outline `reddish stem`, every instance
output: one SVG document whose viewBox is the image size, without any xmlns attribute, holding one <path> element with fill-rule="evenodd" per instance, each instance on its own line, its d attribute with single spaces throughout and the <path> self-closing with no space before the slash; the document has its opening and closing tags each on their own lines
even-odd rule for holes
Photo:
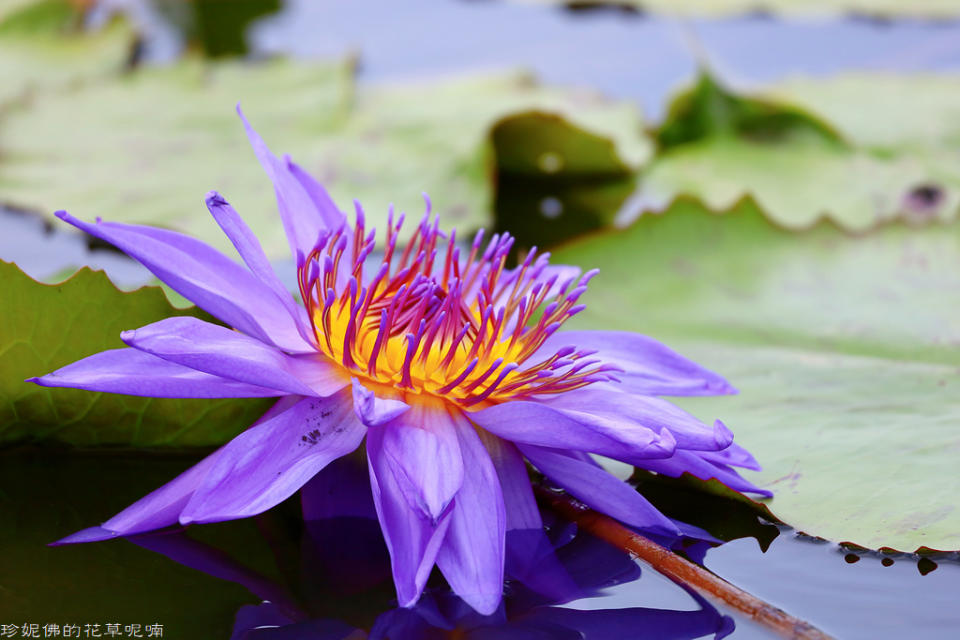
<svg viewBox="0 0 960 640">
<path fill-rule="evenodd" d="M 830 637 L 806 621 L 801 620 L 729 583 L 700 566 L 680 556 L 620 524 L 611 518 L 591 510 L 563 494 L 553 492 L 541 487 L 536 487 L 537 497 L 563 517 L 575 523 L 582 529 L 645 562 L 661 574 L 679 583 L 687 585 L 707 597 L 725 604 L 785 638 L 800 640 L 830 640 Z"/>
</svg>

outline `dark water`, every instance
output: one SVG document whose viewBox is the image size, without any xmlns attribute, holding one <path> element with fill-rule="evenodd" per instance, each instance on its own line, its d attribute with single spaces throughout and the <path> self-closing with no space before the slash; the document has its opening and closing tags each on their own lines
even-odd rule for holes
<svg viewBox="0 0 960 640">
<path fill-rule="evenodd" d="M 372 569 L 370 558 L 383 554 L 382 544 L 369 535 L 343 534 L 363 563 L 304 564 L 298 530 L 296 499 L 257 519 L 189 528 L 191 539 L 219 550 L 208 561 L 194 551 L 168 552 L 176 561 L 123 540 L 69 547 L 46 547 L 48 542 L 101 521 L 190 466 L 197 456 L 97 454 L 71 455 L 31 451 L 0 455 L 0 550 L 0 624 L 162 624 L 165 638 L 189 639 L 229 638 L 238 610 L 266 598 L 279 603 L 303 585 L 304 566 L 311 581 L 307 597 L 293 595 L 306 619 L 340 620 L 354 627 L 368 628 L 393 605 L 389 580 Z M 960 615 L 955 608 L 960 587 L 960 563 L 954 557 L 920 561 L 910 556 L 886 557 L 869 552 L 857 557 L 831 543 L 820 542 L 758 522 L 755 517 L 733 507 L 703 515 L 697 523 L 719 536 L 758 536 L 736 539 L 707 552 L 705 565 L 726 579 L 841 638 L 955 638 Z M 597 541 L 581 540 L 566 553 L 572 571 L 597 593 L 557 605 L 575 611 L 617 610 L 591 616 L 608 624 L 630 616 L 669 618 L 657 634 L 636 632 L 635 638 L 696 637 L 690 630 L 709 631 L 731 612 L 706 607 L 676 585 L 645 567 L 635 576 L 631 560 Z M 766 631 L 733 615 L 736 626 L 732 638 L 770 638 Z M 531 609 L 508 584 L 509 619 L 522 619 Z M 690 495 L 676 489 L 655 494 L 662 503 L 697 505 Z M 327 537 L 321 549 L 334 546 L 342 556 L 345 542 Z M 356 587 L 371 571 L 379 577 L 361 590 Z"/>
<path fill-rule="evenodd" d="M 611 12 L 578 13 L 496 2 L 407 1 L 312 2 L 303 0 L 253 24 L 248 34 L 253 55 L 281 52 L 308 58 L 357 50 L 361 55 L 361 80 L 372 81 L 432 73 L 507 66 L 531 67 L 546 82 L 593 86 L 612 96 L 636 100 L 654 119 L 662 113 L 667 94 L 691 78 L 699 61 L 706 61 L 729 82 L 746 85 L 773 80 L 798 71 L 822 74 L 848 69 L 939 70 L 960 68 L 960 26 L 955 24 L 877 23 L 853 20 L 790 23 L 752 17 L 719 21 L 676 21 Z M 146 625 L 163 624 L 165 638 L 229 638 L 239 609 L 262 601 L 264 591 L 212 576 L 125 541 L 77 547 L 48 548 L 45 543 L 101 521 L 189 466 L 195 457 L 100 454 L 79 455 L 10 452 L 0 458 L 0 624 L 92 624 Z M 960 636 L 960 564 L 955 557 L 923 558 L 855 553 L 758 522 L 755 515 L 734 510 L 704 515 L 698 507 L 686 514 L 719 537 L 737 538 L 708 552 L 704 565 L 730 581 L 841 638 L 954 638 Z M 36 277 L 47 278 L 76 263 L 105 268 L 120 285 L 135 286 L 148 280 L 148 274 L 114 252 L 89 246 L 70 232 L 47 233 L 36 219 L 0 210 L 0 259 L 15 260 Z M 289 540 L 296 505 L 256 520 L 191 528 L 190 535 L 239 560 L 267 584 L 288 585 L 300 564 L 300 545 Z M 670 619 L 678 639 L 716 622 L 728 611 L 712 612 L 674 584 L 645 568 L 641 577 L 604 588 L 602 595 L 563 603 L 562 609 L 581 611 L 639 608 L 635 620 Z M 551 241 L 577 232 L 563 220 L 603 221 L 590 210 L 576 211 L 561 184 L 519 184 L 503 181 L 498 199 L 501 220 L 522 234 L 525 213 L 531 229 L 544 229 L 538 213 L 545 198 L 558 198 L 568 215 L 551 223 Z M 370 627 L 390 606 L 389 588 L 347 597 L 329 591 L 321 620 L 338 620 L 349 627 Z M 181 35 L 141 8 L 141 18 L 148 27 L 148 58 L 158 63 L 177 55 Z M 765 631 L 737 617 L 733 638 L 768 638 Z M 690 504 L 685 496 L 665 494 L 664 503 Z M 603 618 L 616 622 L 628 614 L 611 612 Z M 671 637 L 664 626 L 657 634 L 637 637 Z M 576 185 L 578 190 L 603 189 L 602 185 Z"/>
</svg>

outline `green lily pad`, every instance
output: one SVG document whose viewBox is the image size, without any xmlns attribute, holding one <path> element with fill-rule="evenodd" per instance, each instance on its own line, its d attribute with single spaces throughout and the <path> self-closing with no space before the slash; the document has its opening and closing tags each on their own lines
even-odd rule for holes
<svg viewBox="0 0 960 640">
<path fill-rule="evenodd" d="M 80 13 L 68 0 L 48 0 L 42 1 L 6 0 L 0 4 L 0 77 L 4 78 L 0 86 L 0 109 L 6 108 L 14 101 L 30 101 L 40 92 L 61 88 L 120 73 L 129 57 L 134 38 L 133 32 L 125 22 L 116 20 L 97 32 L 85 32 L 80 29 Z"/>
<path fill-rule="evenodd" d="M 826 78 L 801 76 L 794 77 L 767 89 L 764 93 L 772 98 L 791 103 L 830 122 L 846 138 L 860 147 L 881 153 L 896 154 L 904 149 L 944 148 L 956 150 L 960 145 L 960 76 L 948 73 L 922 73 L 896 74 L 888 72 L 846 72 Z"/>
<path fill-rule="evenodd" d="M 956 473 L 960 439 L 960 351 L 960 226 L 932 225 L 918 230 L 892 224 L 864 237 L 852 237 L 825 223 L 798 234 L 779 229 L 748 199 L 724 214 L 713 214 L 691 200 L 681 200 L 662 216 L 644 216 L 626 231 L 596 235 L 554 251 L 555 261 L 601 268 L 585 300 L 589 308 L 574 321 L 580 327 L 632 330 L 651 335 L 726 376 L 742 393 L 733 397 L 683 399 L 680 404 L 705 419 L 722 418 L 765 467 L 763 473 L 744 472 L 751 480 L 776 492 L 770 506 L 775 516 L 809 534 L 871 548 L 960 550 L 960 509 L 956 505 L 960 476 Z"/>
<path fill-rule="evenodd" d="M 423 209 L 422 191 L 430 194 L 446 225 L 468 230 L 491 223 L 492 130 L 503 117 L 527 115 L 510 154 L 500 156 L 523 168 L 532 159 L 541 159 L 543 172 L 610 173 L 629 175 L 647 160 L 652 148 L 633 105 L 607 102 L 595 95 L 541 88 L 523 74 L 511 73 L 355 90 L 350 62 L 306 65 L 280 61 L 257 64 L 186 61 L 170 68 L 140 70 L 127 76 L 36 99 L 30 106 L 10 111 L 0 122 L 0 193 L 6 203 L 47 213 L 63 207 L 80 217 L 162 225 L 183 231 L 225 249 L 229 244 L 206 213 L 201 200 L 209 189 L 218 189 L 247 220 L 273 258 L 288 254 L 287 243 L 277 216 L 273 190 L 250 150 L 233 106 L 239 99 L 252 123 L 276 152 L 287 152 L 326 184 L 341 207 L 351 211 L 350 200 L 359 198 L 373 223 L 382 230 L 391 201 L 417 218 Z"/>
<path fill-rule="evenodd" d="M 825 218 L 848 230 L 861 232 L 898 218 L 916 223 L 954 219 L 960 208 L 960 152 L 933 133 L 914 137 L 879 133 L 884 126 L 896 130 L 896 123 L 923 119 L 902 109 L 898 119 L 884 118 L 898 107 L 880 108 L 875 117 L 864 115 L 866 105 L 883 104 L 865 94 L 849 91 L 837 95 L 824 110 L 815 109 L 815 99 L 804 100 L 799 96 L 818 95 L 813 80 L 790 93 L 795 102 L 735 96 L 704 75 L 695 87 L 676 99 L 659 134 L 662 152 L 643 175 L 640 189 L 634 197 L 633 216 L 645 210 L 663 210 L 679 195 L 694 196 L 714 210 L 726 210 L 749 194 L 775 222 L 789 229 L 805 229 Z M 948 88 L 957 82 L 944 79 L 942 89 L 931 97 L 929 111 L 942 116 L 933 124 L 907 126 L 907 130 L 930 126 L 947 135 L 953 125 L 947 122 L 956 99 L 947 100 Z M 874 124 L 855 124 L 850 111 L 859 109 L 861 120 Z M 834 96 L 825 89 L 822 95 Z"/>
<path fill-rule="evenodd" d="M 526 73 L 514 72 L 425 80 L 358 90 L 356 105 L 338 135 L 310 141 L 317 153 L 293 153 L 295 158 L 329 187 L 338 203 L 359 199 L 367 212 L 382 220 L 390 202 L 418 217 L 423 208 L 422 193 L 428 193 L 445 226 L 467 231 L 491 224 L 493 217 L 493 173 L 496 165 L 513 174 L 553 176 L 616 175 L 629 177 L 651 157 L 652 144 L 643 131 L 639 113 L 630 102 L 610 103 L 592 92 L 562 91 L 540 86 Z M 500 136 L 495 158 L 493 132 Z"/>
<path fill-rule="evenodd" d="M 227 62 L 209 66 L 193 60 L 168 68 L 146 68 L 115 79 L 35 99 L 29 106 L 10 111 L 0 122 L 0 193 L 6 203 L 51 214 L 62 207 L 76 216 L 171 227 L 225 247 L 228 243 L 202 203 L 206 191 L 216 188 L 232 201 L 276 256 L 287 246 L 270 185 L 251 151 L 233 107 L 242 98 L 248 114 L 269 141 L 279 136 L 276 147 L 295 136 L 309 137 L 331 131 L 344 116 L 350 83 L 350 68 L 343 64 L 303 66 L 279 62 L 253 66 Z"/>
<path fill-rule="evenodd" d="M 172 315 L 191 315 L 209 320 L 209 316 L 196 309 L 173 309 L 159 288 L 149 286 L 127 294 L 116 289 L 103 273 L 84 268 L 68 280 L 54 286 L 38 283 L 21 272 L 14 264 L 0 261 L 0 348 L 0 446 L 23 444 L 141 448 L 146 447 L 190 448 L 219 445 L 249 426 L 271 404 L 271 399 L 239 399 L 217 400 L 157 399 L 56 388 L 46 388 L 24 382 L 26 378 L 44 374 L 102 350 L 124 347 L 119 338 L 121 331 L 136 328 Z"/>
<path fill-rule="evenodd" d="M 673 0 L 514 0 L 530 4 L 558 4 L 578 8 L 585 8 L 609 6 L 630 8 L 662 14 L 699 18 L 710 17 L 723 17 L 760 12 L 799 18 L 834 18 L 847 14 L 851 14 L 882 18 L 906 17 L 933 20 L 947 20 L 956 18 L 960 11 L 955 3 L 950 0 L 919 0 L 912 2 L 901 2 L 896 0 Z"/>
</svg>

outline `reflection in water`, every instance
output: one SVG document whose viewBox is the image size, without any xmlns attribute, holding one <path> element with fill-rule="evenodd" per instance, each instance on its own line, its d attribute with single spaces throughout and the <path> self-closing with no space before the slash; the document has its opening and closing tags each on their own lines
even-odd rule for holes
<svg viewBox="0 0 960 640">
<path fill-rule="evenodd" d="M 328 520 L 328 538 L 300 545 L 305 530 L 299 501 L 293 499 L 259 518 L 193 528 L 189 534 L 241 560 L 218 565 L 211 559 L 203 574 L 190 567 L 212 552 L 205 546 L 180 564 L 122 541 L 74 547 L 44 546 L 92 518 L 101 520 L 198 461 L 195 456 L 90 453 L 20 452 L 0 456 L 0 487 L 17 487 L 17 491 L 0 491 L 0 550 L 0 622 L 159 622 L 165 626 L 164 637 L 180 640 L 229 639 L 240 606 L 268 600 L 318 620 L 341 620 L 351 628 L 371 629 L 379 616 L 393 606 L 393 590 L 384 559 L 377 560 L 374 543 L 357 541 L 364 535 L 362 526 L 343 526 L 329 520 L 337 515 L 364 518 L 363 511 L 315 511 L 310 520 Z M 841 638 L 957 638 L 956 594 L 960 588 L 960 554 L 944 554 L 921 559 L 912 555 L 888 555 L 823 543 L 784 530 L 771 541 L 777 527 L 760 524 L 749 511 L 738 512 L 736 501 L 699 498 L 680 481 L 637 478 L 651 501 L 669 516 L 697 524 L 724 541 L 748 535 L 708 551 L 706 567 L 729 581 L 812 622 Z M 594 546 L 590 539 L 565 542 L 558 536 L 572 532 L 553 526 L 547 535 L 560 547 L 556 553 L 570 574 L 605 591 L 600 597 L 551 606 L 578 609 L 642 606 L 668 610 L 699 609 L 690 596 L 654 572 L 603 589 L 602 581 L 586 578 L 588 569 L 606 572 L 589 552 L 578 562 L 577 545 Z M 767 632 L 739 620 L 733 638 L 751 640 L 770 637 Z M 506 584 L 508 620 L 522 605 L 514 577 Z M 322 543 L 332 546 L 310 558 L 305 555 Z M 367 549 L 357 560 L 341 548 Z M 328 490 L 343 497 L 348 489 L 334 487 Z M 847 553 L 860 559 L 853 564 L 843 561 Z M 444 585 L 431 583 L 430 598 Z M 881 564 L 884 556 L 896 561 L 888 567 Z M 688 612 L 677 616 L 698 623 Z M 762 554 L 758 540 L 770 549 Z"/>
<path fill-rule="evenodd" d="M 516 249 L 525 251 L 531 247 L 554 247 L 579 236 L 608 227 L 636 187 L 633 177 L 607 176 L 570 177 L 562 174 L 542 177 L 500 171 L 497 175 L 495 199 L 495 233 L 507 231 L 516 238 Z"/>
<path fill-rule="evenodd" d="M 498 610 L 487 616 L 479 615 L 452 592 L 435 573 L 417 606 L 409 609 L 395 608 L 388 553 L 375 514 L 364 469 L 350 460 L 343 460 L 310 483 L 302 493 L 303 527 L 287 528 L 268 525 L 260 527 L 277 557 L 290 557 L 293 539 L 300 538 L 294 565 L 286 570 L 284 584 L 265 578 L 222 551 L 177 531 L 130 538 L 137 544 L 211 576 L 241 584 L 265 602 L 242 607 L 237 613 L 232 640 L 268 640 L 294 638 L 301 640 L 370 639 L 418 640 L 435 638 L 482 639 L 619 638 L 681 639 L 705 637 L 723 638 L 733 631 L 734 623 L 691 590 L 688 611 L 638 607 L 582 610 L 575 601 L 600 595 L 604 589 L 638 580 L 642 570 L 628 555 L 580 531 L 572 524 L 546 519 L 546 529 L 508 531 L 508 552 L 504 600 Z"/>
<path fill-rule="evenodd" d="M 551 247 L 581 235 L 608 226 L 636 187 L 635 169 L 624 163 L 611 141 L 552 116 L 533 112 L 514 115 L 500 120 L 490 131 L 496 175 L 494 182 L 495 232 L 509 231 L 516 240 L 515 250 L 525 251 L 533 246 Z"/>
</svg>

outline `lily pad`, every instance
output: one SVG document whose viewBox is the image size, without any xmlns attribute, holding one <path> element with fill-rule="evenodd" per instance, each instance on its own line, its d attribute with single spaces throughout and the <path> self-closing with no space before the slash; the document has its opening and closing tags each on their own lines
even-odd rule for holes
<svg viewBox="0 0 960 640">
<path fill-rule="evenodd" d="M 611 6 L 688 17 L 724 17 L 743 14 L 768 13 L 792 17 L 813 18 L 834 18 L 847 14 L 852 14 L 883 18 L 906 17 L 935 20 L 947 20 L 956 18 L 960 11 L 955 3 L 950 0 L 919 0 L 912 2 L 903 2 L 896 0 L 665 0 L 516 0 L 524 3 L 557 4 L 578 8 L 585 8 Z"/>
<path fill-rule="evenodd" d="M 895 154 L 905 149 L 940 147 L 955 150 L 960 146 L 960 75 L 948 73 L 847 72 L 828 77 L 796 76 L 765 90 L 766 96 L 793 104 L 828 121 L 846 138 L 860 147 L 882 153 Z"/>
<path fill-rule="evenodd" d="M 414 81 L 359 89 L 355 107 L 338 135 L 310 141 L 317 153 L 293 153 L 306 168 L 323 180 L 339 203 L 359 198 L 368 213 L 383 219 L 389 203 L 418 214 L 423 209 L 422 192 L 429 194 L 445 226 L 467 231 L 491 224 L 493 217 L 493 173 L 496 165 L 513 174 L 550 176 L 617 175 L 631 177 L 652 155 L 652 144 L 644 132 L 639 112 L 628 102 L 609 102 L 593 92 L 554 89 L 538 85 L 531 76 L 520 71 Z M 499 136 L 495 155 L 493 131 Z"/>
<path fill-rule="evenodd" d="M 24 444 L 141 448 L 148 447 L 185 448 L 219 445 L 249 426 L 271 404 L 271 399 L 194 400 L 145 398 L 58 388 L 45 388 L 24 382 L 25 378 L 44 374 L 99 351 L 124 347 L 119 338 L 121 331 L 134 328 L 174 315 L 192 315 L 210 320 L 209 316 L 196 309 L 173 309 L 159 288 L 149 286 L 127 294 L 116 289 L 102 272 L 83 269 L 61 284 L 45 285 L 32 280 L 12 264 L 0 261 L 0 348 L 0 446 Z"/>
<path fill-rule="evenodd" d="M 162 225 L 186 232 L 226 248 L 229 244 L 206 211 L 202 199 L 209 189 L 217 189 L 232 201 L 276 255 L 287 246 L 268 179 L 257 164 L 233 107 L 242 98 L 247 112 L 268 139 L 308 138 L 333 130 L 345 115 L 351 78 L 346 64 L 303 66 L 281 62 L 253 65 L 223 62 L 211 66 L 192 60 L 167 68 L 144 68 L 125 76 L 37 98 L 28 106 L 12 110 L 0 122 L 0 196 L 6 203 L 51 215 L 56 209 L 67 209 L 77 217 Z"/>
<path fill-rule="evenodd" d="M 917 120 L 917 113 L 907 115 L 905 105 L 897 119 L 884 118 L 898 107 L 883 107 L 875 114 L 865 115 L 878 100 L 851 90 L 827 103 L 830 108 L 818 110 L 799 96 L 818 95 L 813 81 L 790 93 L 796 103 L 777 100 L 768 97 L 748 98 L 732 94 L 705 75 L 696 86 L 676 99 L 659 134 L 662 152 L 642 177 L 642 184 L 621 224 L 645 210 L 663 210 L 679 195 L 695 196 L 714 210 L 725 210 L 749 194 L 775 222 L 789 229 L 805 229 L 825 218 L 850 231 L 863 231 L 898 218 L 918 223 L 934 220 L 954 220 L 960 207 L 960 152 L 932 133 L 915 137 L 879 133 L 884 128 L 897 129 L 896 123 Z M 947 79 L 927 110 L 941 116 L 934 125 L 908 125 L 907 130 L 945 124 L 956 98 L 947 99 L 946 88 L 957 83 Z M 851 111 L 859 110 L 861 120 L 875 124 L 855 124 Z M 941 131 L 941 136 L 955 127 L 951 124 Z"/>
<path fill-rule="evenodd" d="M 652 149 L 635 108 L 627 103 L 608 103 L 595 95 L 540 87 L 524 74 L 512 73 L 355 89 L 350 62 L 311 65 L 280 61 L 257 64 L 186 61 L 170 68 L 140 70 L 127 76 L 36 99 L 29 107 L 11 111 L 0 123 L 0 201 L 49 214 L 61 207 L 80 217 L 163 225 L 186 232 L 225 249 L 229 244 L 203 208 L 202 197 L 210 189 L 218 189 L 245 217 L 273 258 L 287 255 L 287 243 L 275 212 L 274 194 L 248 146 L 233 106 L 239 99 L 250 119 L 275 151 L 288 153 L 326 184 L 341 207 L 349 211 L 352 198 L 360 199 L 373 223 L 382 230 L 390 202 L 418 217 L 423 208 L 422 191 L 430 194 L 446 224 L 468 230 L 491 222 L 492 129 L 503 117 L 527 115 L 515 148 L 547 160 L 540 170 L 631 174 L 646 161 Z M 518 156 L 515 164 L 525 166 L 530 158 Z"/>
<path fill-rule="evenodd" d="M 892 224 L 863 237 L 851 237 L 825 222 L 798 234 L 777 227 L 748 199 L 724 214 L 713 214 L 691 200 L 680 200 L 661 216 L 644 216 L 624 232 L 599 234 L 554 251 L 556 261 L 601 269 L 586 298 L 588 309 L 575 320 L 580 327 L 633 330 L 652 335 L 725 376 L 742 392 L 734 397 L 683 399 L 680 404 L 704 418 L 722 417 L 765 467 L 760 474 L 747 473 L 757 483 L 776 492 L 769 508 L 782 520 L 809 534 L 871 548 L 960 550 L 960 511 L 955 502 L 960 488 L 957 461 L 960 450 L 960 290 L 960 225 L 933 225 L 920 230 Z"/>
<path fill-rule="evenodd" d="M 85 32 L 81 30 L 80 14 L 73 4 L 65 0 L 28 1 L 18 0 L 6 0 L 0 4 L 0 77 L 4 78 L 0 86 L 0 110 L 17 100 L 28 101 L 38 93 L 121 73 L 127 61 L 134 41 L 134 35 L 129 26 L 121 20 L 115 20 L 99 31 Z"/>
</svg>

